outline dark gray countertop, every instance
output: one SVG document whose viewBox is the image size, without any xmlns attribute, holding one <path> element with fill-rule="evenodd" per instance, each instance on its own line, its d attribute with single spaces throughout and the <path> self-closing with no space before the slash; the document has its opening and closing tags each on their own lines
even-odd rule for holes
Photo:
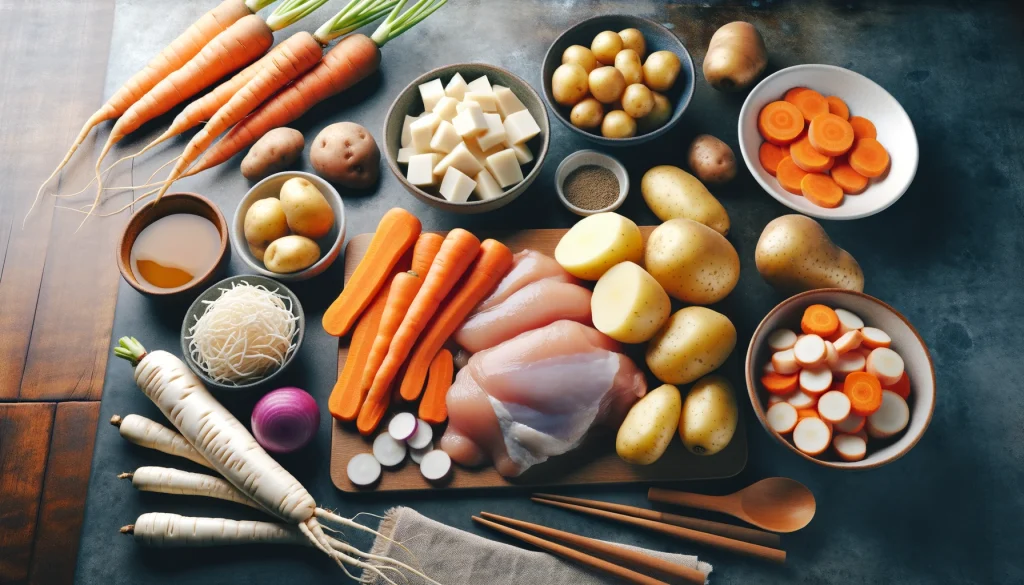
<svg viewBox="0 0 1024 585">
<path fill-rule="evenodd" d="M 699 555 L 715 566 L 712 583 L 1024 583 L 1020 529 L 1024 514 L 1024 401 L 1020 399 L 1024 252 L 1024 105 L 1022 13 L 1009 2 L 922 2 L 896 7 L 874 2 L 753 2 L 708 9 L 655 2 L 452 1 L 426 23 L 384 48 L 380 74 L 316 108 L 295 125 L 310 139 L 322 126 L 347 119 L 363 124 L 379 139 L 385 110 L 399 90 L 422 71 L 454 61 L 482 60 L 511 69 L 539 89 L 541 59 L 550 41 L 569 24 L 598 13 L 630 12 L 672 24 L 700 66 L 708 38 L 718 26 L 736 18 L 754 21 L 767 39 L 772 70 L 807 61 L 847 66 L 877 81 L 900 101 L 915 124 L 922 150 L 915 184 L 898 203 L 878 216 L 855 221 L 823 223 L 833 239 L 857 258 L 866 272 L 866 291 L 902 310 L 930 345 L 938 378 L 937 409 L 927 434 L 904 459 L 878 470 L 850 474 L 817 467 L 787 452 L 764 433 L 743 401 L 750 440 L 748 468 L 737 478 L 686 486 L 722 494 L 766 476 L 789 476 L 808 484 L 818 499 L 818 515 L 804 531 L 783 538 L 790 555 L 786 567 L 775 567 L 564 512 L 539 508 L 515 491 L 350 496 L 335 490 L 328 475 L 330 421 L 325 404 L 336 375 L 336 341 L 319 330 L 320 315 L 341 286 L 341 261 L 320 278 L 291 287 L 303 301 L 310 327 L 296 364 L 280 382 L 307 388 L 325 407 L 317 441 L 302 453 L 281 460 L 323 505 L 349 515 L 407 504 L 435 519 L 474 532 L 469 516 L 483 509 L 610 540 Z M 257 519 L 242 507 L 196 499 L 138 493 L 114 474 L 146 464 L 184 466 L 168 457 L 127 444 L 111 426 L 100 423 L 75 581 L 83 584 L 341 582 L 345 576 L 317 552 L 281 547 L 249 546 L 215 550 L 146 550 L 116 531 L 145 511 Z M 552 183 L 555 166 L 571 151 L 589 146 L 552 119 L 552 147 L 543 173 L 526 194 L 500 212 L 474 217 L 447 215 L 429 209 L 405 193 L 384 166 L 376 193 L 345 196 L 349 235 L 371 231 L 384 210 L 399 204 L 420 216 L 428 229 L 568 227 L 576 219 L 557 202 Z M 760 279 L 753 265 L 753 248 L 764 224 L 788 211 L 762 191 L 744 169 L 730 186 L 714 190 L 732 217 L 734 243 L 744 264 L 739 286 L 720 307 L 739 327 L 738 349 L 723 370 L 740 388 L 743 349 L 760 318 L 782 298 Z M 213 2 L 192 0 L 157 6 L 143 0 L 118 1 L 107 94 Z M 649 145 L 619 153 L 635 178 L 656 162 L 682 165 L 686 146 L 695 133 L 710 132 L 736 148 L 736 119 L 743 96 L 719 94 L 699 79 L 693 100 L 678 129 Z M 149 347 L 178 351 L 178 331 L 186 307 L 144 298 L 122 282 L 113 336 L 136 335 Z M 159 419 L 159 412 L 133 385 L 128 365 L 112 359 L 107 373 L 101 415 L 139 413 Z M 248 186 L 234 162 L 178 185 L 214 198 L 229 218 Z M 589 496 L 644 506 L 644 489 L 635 487 L 577 490 Z M 142 181 L 181 144 L 156 152 L 113 181 Z M 655 221 L 636 191 L 621 210 L 640 224 Z M 218 395 L 245 420 L 256 396 Z M 334 0 L 300 26 L 311 30 L 342 4 Z M 127 154 L 169 121 L 165 117 L 119 151 Z M 240 261 L 232 259 L 230 271 L 243 272 Z"/>
</svg>

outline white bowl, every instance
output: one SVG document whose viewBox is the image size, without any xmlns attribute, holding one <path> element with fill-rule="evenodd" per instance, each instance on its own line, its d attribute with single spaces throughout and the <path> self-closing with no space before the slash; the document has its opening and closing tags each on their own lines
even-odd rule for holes
<svg viewBox="0 0 1024 585">
<path fill-rule="evenodd" d="M 568 155 L 557 167 L 555 175 L 556 190 L 559 197 L 564 206 L 575 214 L 582 216 L 587 216 L 599 213 L 614 211 L 622 205 L 628 195 L 630 186 L 628 174 L 621 162 L 611 156 L 592 150 L 581 150 Z M 581 208 L 569 202 L 563 190 L 563 186 L 569 174 L 578 168 L 587 165 L 601 166 L 613 172 L 619 184 L 619 194 L 615 201 L 605 208 L 592 210 Z"/>
<path fill-rule="evenodd" d="M 237 207 L 230 228 L 230 237 L 233 250 L 247 265 L 254 273 L 281 281 L 302 281 L 318 275 L 327 269 L 338 257 L 345 235 L 346 220 L 341 196 L 329 182 L 314 174 L 298 171 L 285 171 L 268 176 L 254 185 L 246 194 Z M 294 177 L 302 177 L 314 184 L 321 192 L 334 212 L 335 222 L 328 234 L 316 240 L 321 249 L 321 258 L 313 265 L 303 270 L 292 273 L 277 273 L 267 270 L 262 262 L 253 255 L 249 248 L 244 235 L 244 220 L 249 207 L 257 200 L 278 196 L 283 183 Z"/>
<path fill-rule="evenodd" d="M 882 211 L 897 201 L 909 187 L 916 173 L 919 156 L 917 137 L 910 118 L 896 99 L 883 88 L 865 76 L 841 67 L 819 64 L 806 64 L 783 69 L 767 77 L 750 92 L 741 109 L 738 125 L 740 152 L 747 167 L 758 182 L 772 197 L 793 210 L 816 218 L 839 220 L 859 219 Z M 762 108 L 769 103 L 783 99 L 784 94 L 793 87 L 808 87 L 826 96 L 837 95 L 849 106 L 851 115 L 866 117 L 874 123 L 878 133 L 877 138 L 890 154 L 890 168 L 885 175 L 871 181 L 863 194 L 845 196 L 843 203 L 834 209 L 821 207 L 782 188 L 774 177 L 764 170 L 758 159 L 758 151 L 763 139 L 757 130 L 757 118 Z"/>
</svg>

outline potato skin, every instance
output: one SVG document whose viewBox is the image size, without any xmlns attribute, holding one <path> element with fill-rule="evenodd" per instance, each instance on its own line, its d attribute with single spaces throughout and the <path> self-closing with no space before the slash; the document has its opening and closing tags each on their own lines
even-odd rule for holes
<svg viewBox="0 0 1024 585">
<path fill-rule="evenodd" d="M 724 449 L 731 441 L 738 424 L 738 410 L 734 391 L 727 379 L 718 375 L 709 375 L 698 380 L 690 390 L 687 395 L 682 408 L 678 430 L 684 445 L 691 452 L 698 455 L 713 455 Z"/>
<path fill-rule="evenodd" d="M 742 90 L 752 85 L 764 70 L 767 64 L 767 52 L 764 41 L 760 33 L 752 24 L 742 21 L 736 21 L 722 26 L 712 36 L 703 65 L 703 73 L 709 84 L 717 90 L 729 92 Z"/>
<path fill-rule="evenodd" d="M 311 147 L 309 161 L 318 174 L 329 181 L 348 188 L 359 189 L 369 188 L 377 182 L 379 175 L 380 152 L 374 138 L 366 128 L 351 122 L 341 122 L 327 126 L 318 134 Z"/>
<path fill-rule="evenodd" d="M 280 200 L 273 197 L 269 197 L 255 201 L 251 204 L 244 217 L 243 230 L 247 243 L 257 248 L 265 249 L 272 241 L 289 234 L 289 228 L 287 222 L 287 218 Z"/>
<path fill-rule="evenodd" d="M 734 247 L 724 236 L 704 225 L 688 219 L 673 219 L 656 228 L 649 237 L 645 251 L 645 265 L 648 271 L 663 287 L 670 296 L 690 304 L 712 304 L 724 299 L 735 287 L 739 279 L 740 267 L 739 257 Z"/>
<path fill-rule="evenodd" d="M 304 147 L 304 137 L 300 131 L 290 128 L 281 127 L 269 131 L 254 144 L 241 162 L 241 172 L 244 177 L 252 181 L 258 181 L 270 175 L 281 171 L 293 164 L 300 156 Z"/>
<path fill-rule="evenodd" d="M 814 289 L 835 287 L 862 292 L 864 288 L 864 276 L 861 268 L 853 256 L 832 242 L 822 226 L 812 218 L 797 214 L 791 214 L 777 218 L 766 225 L 755 248 L 755 263 L 760 274 L 768 283 L 784 292 L 796 292 Z"/>
<path fill-rule="evenodd" d="M 282 186 L 279 194 L 282 209 L 286 217 L 289 229 L 296 234 L 313 239 L 321 238 L 327 234 L 333 226 L 335 221 L 334 212 L 325 197 L 315 185 L 303 177 L 293 177 L 285 182 Z"/>
<path fill-rule="evenodd" d="M 694 174 L 705 184 L 723 184 L 729 182 L 736 176 L 737 170 L 736 160 L 733 150 L 725 142 L 711 135 L 704 134 L 696 137 L 690 146 L 688 154 L 689 165 Z"/>
<path fill-rule="evenodd" d="M 690 219 L 705 225 L 726 236 L 730 228 L 730 220 L 727 212 L 721 204 L 696 177 L 677 167 L 666 165 L 661 165 L 649 169 L 644 175 L 641 182 L 641 192 L 646 203 L 660 220 L 665 221 L 680 218 Z"/>
<path fill-rule="evenodd" d="M 730 355 L 736 344 L 736 329 L 728 317 L 705 307 L 691 306 L 680 310 L 671 316 L 666 324 L 648 344 L 646 352 L 646 362 L 653 374 L 663 383 L 674 384 L 684 384 L 689 383 L 717 369 Z"/>
<path fill-rule="evenodd" d="M 315 264 L 320 259 L 320 250 L 318 245 L 312 240 L 303 236 L 291 235 L 274 240 L 267 248 L 263 260 L 267 270 L 280 274 L 297 272 Z"/>
<path fill-rule="evenodd" d="M 616 450 L 621 459 L 629 463 L 640 465 L 648 465 L 654 463 L 664 454 L 675 434 L 681 414 L 682 402 L 680 391 L 674 386 L 665 384 L 649 392 L 632 406 L 619 428 L 616 439 Z"/>
</svg>

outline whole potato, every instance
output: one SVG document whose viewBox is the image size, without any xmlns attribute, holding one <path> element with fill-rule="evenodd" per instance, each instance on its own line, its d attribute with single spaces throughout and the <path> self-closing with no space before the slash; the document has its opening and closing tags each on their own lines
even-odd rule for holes
<svg viewBox="0 0 1024 585">
<path fill-rule="evenodd" d="M 598 62 L 592 51 L 588 48 L 580 45 L 572 45 L 563 52 L 561 64 L 574 63 L 579 64 L 588 73 L 598 66 Z"/>
<path fill-rule="evenodd" d="M 595 285 L 591 301 L 591 311 L 594 327 L 606 335 L 622 343 L 642 343 L 654 336 L 671 314 L 671 300 L 661 285 L 646 271 L 634 262 L 624 261 L 614 266 L 602 275 Z"/>
<path fill-rule="evenodd" d="M 724 25 L 715 32 L 711 39 L 703 65 L 704 77 L 713 88 L 723 91 L 737 91 L 749 87 L 760 76 L 767 64 L 767 52 L 763 38 L 755 27 L 748 22 L 738 21 Z"/>
<path fill-rule="evenodd" d="M 325 127 L 316 137 L 310 151 L 310 162 L 318 174 L 329 181 L 348 188 L 361 189 L 370 187 L 377 182 L 379 174 L 380 153 L 376 143 L 370 132 L 360 125 L 350 122 L 340 122 Z"/>
<path fill-rule="evenodd" d="M 616 439 L 616 450 L 621 459 L 629 463 L 648 466 L 658 460 L 668 447 L 676 432 L 682 409 L 682 400 L 680 392 L 675 386 L 664 384 L 648 393 L 632 406 L 619 428 Z"/>
<path fill-rule="evenodd" d="M 570 112 L 570 120 L 573 125 L 579 128 L 590 130 L 598 128 L 601 124 L 604 117 L 604 108 L 602 104 L 593 97 L 588 97 L 575 105 Z"/>
<path fill-rule="evenodd" d="M 665 221 L 678 218 L 690 219 L 708 226 L 723 235 L 727 235 L 730 228 L 730 219 L 726 210 L 696 177 L 676 167 L 668 165 L 661 165 L 649 169 L 644 175 L 641 182 L 641 192 L 646 203 L 660 220 Z"/>
<path fill-rule="evenodd" d="M 607 66 L 600 67 L 590 72 L 588 82 L 591 94 L 599 101 L 605 104 L 610 104 L 616 102 L 620 99 L 625 88 L 625 80 L 620 71 L 613 67 Z"/>
<path fill-rule="evenodd" d="M 785 292 L 792 292 L 834 287 L 857 291 L 864 291 L 864 275 L 857 261 L 847 252 L 833 243 L 821 225 L 813 219 L 802 215 L 792 214 L 779 217 L 768 223 L 761 235 L 755 248 L 755 263 L 760 274 L 771 285 Z"/>
<path fill-rule="evenodd" d="M 643 72 L 640 58 L 635 51 L 628 49 L 624 49 L 616 55 L 614 62 L 614 67 L 622 73 L 627 85 L 632 84 L 641 84 L 643 81 Z"/>
<path fill-rule="evenodd" d="M 721 451 L 731 442 L 738 424 L 738 410 L 734 391 L 727 379 L 718 375 L 709 375 L 697 381 L 689 391 L 682 407 L 678 426 L 680 438 L 687 449 L 696 455 L 713 455 Z"/>
<path fill-rule="evenodd" d="M 610 268 L 621 262 L 628 261 L 639 263 L 643 256 L 643 239 L 640 229 L 632 220 L 613 212 L 604 212 L 585 217 L 580 220 L 561 237 L 554 251 L 554 258 L 566 271 L 580 279 L 596 281 Z"/>
<path fill-rule="evenodd" d="M 588 73 L 581 65 L 574 63 L 567 63 L 559 66 L 552 75 L 552 93 L 556 102 L 565 106 L 572 106 L 584 99 L 588 92 Z"/>
<path fill-rule="evenodd" d="M 723 364 L 736 345 L 736 329 L 726 316 L 705 307 L 692 306 L 684 308 L 672 315 L 656 336 L 649 342 L 646 352 L 646 361 L 652 373 L 663 383 L 676 384 L 689 383 L 713 371 Z"/>
<path fill-rule="evenodd" d="M 601 128 L 603 136 L 607 138 L 628 138 L 636 135 L 637 127 L 635 120 L 622 110 L 614 110 L 607 113 L 603 119 Z"/>
<path fill-rule="evenodd" d="M 644 82 L 650 89 L 660 92 L 668 91 L 675 83 L 681 68 L 681 64 L 678 56 L 670 51 L 656 51 L 648 56 L 643 65 Z"/>
<path fill-rule="evenodd" d="M 255 246 L 251 243 L 247 243 L 248 248 L 250 252 L 255 258 L 263 263 L 267 247 L 268 246 Z"/>
<path fill-rule="evenodd" d="M 646 42 L 642 32 L 635 28 L 628 28 L 618 32 L 622 42 L 623 49 L 628 49 L 632 50 L 642 59 L 646 53 Z"/>
<path fill-rule="evenodd" d="M 298 160 L 304 147 L 304 137 L 300 131 L 290 128 L 280 127 L 269 131 L 255 142 L 241 162 L 241 172 L 244 177 L 252 181 L 256 181 L 283 170 Z"/>
<path fill-rule="evenodd" d="M 626 87 L 621 100 L 623 110 L 632 118 L 638 119 L 648 115 L 653 110 L 654 104 L 654 97 L 653 92 L 643 84 L 636 83 Z"/>
<path fill-rule="evenodd" d="M 288 235 L 289 231 L 286 215 L 280 200 L 273 197 L 269 197 L 253 202 L 245 214 L 243 225 L 243 232 L 247 243 L 258 248 L 264 248 L 276 239 Z"/>
<path fill-rule="evenodd" d="M 333 210 L 324 196 L 314 184 L 302 177 L 293 177 L 283 184 L 280 191 L 280 202 L 290 230 L 296 234 L 314 239 L 320 238 L 326 235 L 334 225 L 335 218 Z"/>
<path fill-rule="evenodd" d="M 738 254 L 730 242 L 718 232 L 693 220 L 679 218 L 670 220 L 657 227 L 649 236 L 645 253 L 645 265 L 648 271 L 672 297 L 691 304 L 712 304 L 724 299 L 736 286 L 740 273 L 740 264 Z"/>
<path fill-rule="evenodd" d="M 672 104 L 665 95 L 652 91 L 654 102 L 653 108 L 649 114 L 637 120 L 638 128 L 641 133 L 647 133 L 661 127 L 671 119 L 673 112 Z"/>
<path fill-rule="evenodd" d="M 618 52 L 622 50 L 623 46 L 622 38 L 616 33 L 612 31 L 604 31 L 595 36 L 591 45 L 591 51 L 599 62 L 605 65 L 612 65 Z"/>
<path fill-rule="evenodd" d="M 704 183 L 717 184 L 727 183 L 735 177 L 737 170 L 735 155 L 730 147 L 726 143 L 711 135 L 703 134 L 696 137 L 690 146 L 688 154 L 689 166 L 697 177 Z"/>
<path fill-rule="evenodd" d="M 263 261 L 267 269 L 272 272 L 283 274 L 296 272 L 309 267 L 316 263 L 320 257 L 320 250 L 318 245 L 312 240 L 303 236 L 295 235 L 288 235 L 274 241 L 267 247 Z"/>
</svg>

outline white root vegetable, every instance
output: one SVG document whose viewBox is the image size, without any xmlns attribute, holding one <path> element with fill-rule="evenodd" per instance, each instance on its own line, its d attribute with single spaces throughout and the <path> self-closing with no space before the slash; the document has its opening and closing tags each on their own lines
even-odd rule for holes
<svg viewBox="0 0 1024 585">
<path fill-rule="evenodd" d="M 131 480 L 133 487 L 141 491 L 180 495 L 205 496 L 233 502 L 249 506 L 265 512 L 264 507 L 243 494 L 228 482 L 220 478 L 208 475 L 188 472 L 170 468 L 151 466 L 137 468 L 134 472 L 120 473 L 117 478 Z"/>
<path fill-rule="evenodd" d="M 417 418 L 417 425 L 414 434 L 410 437 L 406 441 L 411 450 L 415 450 L 422 451 L 427 448 L 432 444 L 433 432 L 432 428 L 428 422 Z"/>
<path fill-rule="evenodd" d="M 213 465 L 188 442 L 181 435 L 154 421 L 139 415 L 131 414 L 124 417 L 114 415 L 111 419 L 111 424 L 118 428 L 121 436 L 134 444 L 159 451 L 168 454 L 185 458 L 205 467 L 214 469 Z"/>
<path fill-rule="evenodd" d="M 423 476 L 429 481 L 439 481 L 447 477 L 451 470 L 452 464 L 450 457 L 445 451 L 439 450 L 434 450 L 424 455 L 421 460 L 420 469 Z"/>
<path fill-rule="evenodd" d="M 405 443 L 397 440 L 388 432 L 383 432 L 375 438 L 372 447 L 373 456 L 383 467 L 394 467 L 402 463 L 406 457 L 407 448 Z"/>
<path fill-rule="evenodd" d="M 357 486 L 364 487 L 374 484 L 381 477 L 381 465 L 372 454 L 362 453 L 354 456 L 347 465 L 347 475 L 351 482 Z"/>
<path fill-rule="evenodd" d="M 413 414 L 407 412 L 403 412 L 395 415 L 391 420 L 388 426 L 388 433 L 397 441 L 406 441 L 416 433 L 417 426 L 418 422 L 416 418 Z"/>
</svg>

